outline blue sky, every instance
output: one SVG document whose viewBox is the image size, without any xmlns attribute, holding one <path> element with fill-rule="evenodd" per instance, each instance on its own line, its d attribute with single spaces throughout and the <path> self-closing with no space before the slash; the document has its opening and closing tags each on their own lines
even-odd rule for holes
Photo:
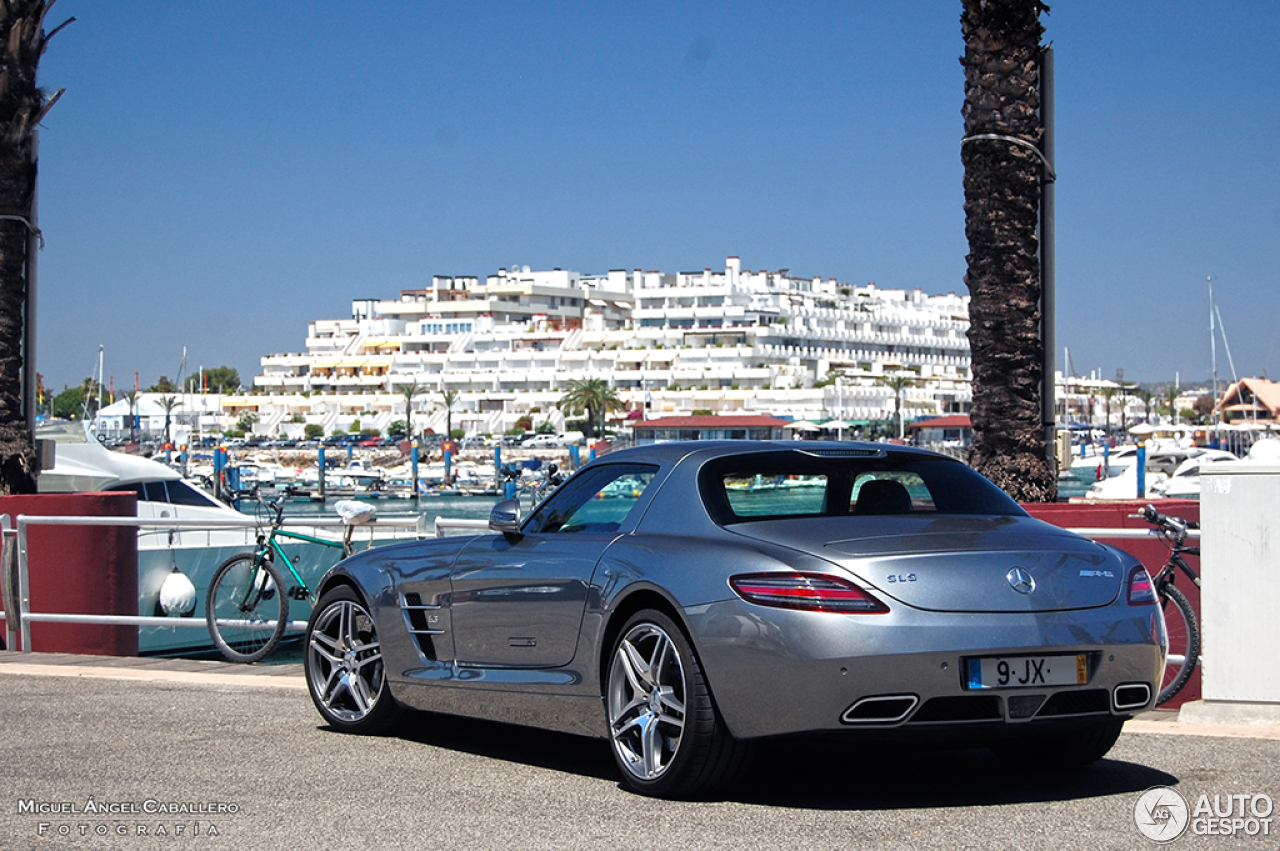
<svg viewBox="0 0 1280 851">
<path fill-rule="evenodd" d="M 172 2 L 60 0 L 49 23 L 78 18 L 52 40 L 38 78 L 45 89 L 67 88 L 41 130 L 39 371 L 54 391 L 92 374 L 101 344 L 117 389 L 177 375 L 184 346 L 190 368 L 233 365 L 248 382 L 265 354 L 302 350 L 309 320 L 348 317 L 352 298 L 391 298 L 440 274 L 487 275 L 515 264 L 599 273 L 615 267 L 694 271 L 739 254 L 744 266 L 938 293 L 965 290 L 959 2 L 715 3 Z M 1057 58 L 1058 346 L 1070 346 L 1075 372 L 1190 384 L 1210 378 L 1207 277 L 1212 277 L 1238 373 L 1280 378 L 1280 53 L 1280 2 L 1065 2 L 1044 19 Z M 1219 375 L 1230 372 L 1219 344 Z"/>
</svg>

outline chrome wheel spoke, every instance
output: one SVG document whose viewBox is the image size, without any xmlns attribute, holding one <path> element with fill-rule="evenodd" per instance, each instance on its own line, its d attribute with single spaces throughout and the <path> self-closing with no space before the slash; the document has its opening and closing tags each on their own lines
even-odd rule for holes
<svg viewBox="0 0 1280 851">
<path fill-rule="evenodd" d="M 372 649 L 369 655 L 358 658 L 354 665 L 354 670 L 358 671 L 372 664 L 381 662 L 382 658 L 378 645 L 374 644 L 365 646 Z"/>
<path fill-rule="evenodd" d="M 342 673 L 340 668 L 335 667 L 329 672 L 321 692 L 321 698 L 326 705 L 332 706 L 337 694 L 338 689 L 342 682 Z"/>
<path fill-rule="evenodd" d="M 352 615 L 352 604 L 343 602 L 341 605 L 339 616 L 339 623 L 338 634 L 343 643 L 349 648 L 351 645 L 351 640 L 353 636 Z"/>
<path fill-rule="evenodd" d="M 340 663 L 341 659 L 341 655 L 337 648 L 337 642 L 328 635 L 318 632 L 314 632 L 310 644 L 313 651 L 318 654 L 331 663 L 336 664 Z"/>
<path fill-rule="evenodd" d="M 368 690 L 368 683 L 361 677 L 352 673 L 346 675 L 344 679 L 347 690 L 356 704 L 358 709 L 361 714 L 367 713 L 372 705 L 373 699 Z"/>
<path fill-rule="evenodd" d="M 664 686 L 659 689 L 658 699 L 661 713 L 659 717 L 667 722 L 683 726 L 684 712 L 684 703 L 676 698 L 673 691 L 670 687 Z M 668 714 L 662 710 L 669 710 L 672 714 Z"/>
<path fill-rule="evenodd" d="M 648 679 L 653 687 L 657 687 L 665 666 L 668 662 L 668 656 L 673 650 L 670 640 L 666 635 L 660 633 L 651 657 L 648 667 Z"/>
<path fill-rule="evenodd" d="M 648 663 L 643 657 L 635 646 L 629 641 L 623 641 L 618 650 L 620 663 L 627 678 L 636 693 L 648 693 L 651 681 Z"/>
<path fill-rule="evenodd" d="M 664 750 L 665 739 L 661 736 L 656 718 L 649 716 L 643 727 L 642 734 L 643 749 L 642 756 L 642 766 L 646 776 L 653 777 L 660 773 L 663 767 L 662 759 Z"/>
<path fill-rule="evenodd" d="M 611 720 L 615 733 L 619 733 L 635 724 L 640 714 L 636 710 L 647 705 L 647 698 L 643 696 L 636 696 L 621 708 L 614 710 Z"/>
</svg>

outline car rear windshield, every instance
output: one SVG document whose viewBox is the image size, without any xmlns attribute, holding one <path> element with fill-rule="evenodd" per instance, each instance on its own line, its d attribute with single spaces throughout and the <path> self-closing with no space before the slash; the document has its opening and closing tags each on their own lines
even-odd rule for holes
<svg viewBox="0 0 1280 851">
<path fill-rule="evenodd" d="M 699 487 L 705 505 L 717 523 L 724 525 L 741 522 L 810 516 L 875 516 L 917 514 L 980 515 L 1025 515 L 1024 511 L 1001 490 L 961 462 L 942 457 L 912 453 L 872 449 L 843 454 L 788 450 L 735 456 L 708 461 L 699 475 Z"/>
</svg>

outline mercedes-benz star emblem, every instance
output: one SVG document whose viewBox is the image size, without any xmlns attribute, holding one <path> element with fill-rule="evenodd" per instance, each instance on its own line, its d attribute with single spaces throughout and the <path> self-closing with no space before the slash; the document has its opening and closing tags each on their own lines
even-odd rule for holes
<svg viewBox="0 0 1280 851">
<path fill-rule="evenodd" d="M 1014 590 L 1019 593 L 1027 596 L 1035 590 L 1035 581 L 1029 572 L 1020 567 L 1015 567 L 1008 572 L 1006 579 Z"/>
</svg>

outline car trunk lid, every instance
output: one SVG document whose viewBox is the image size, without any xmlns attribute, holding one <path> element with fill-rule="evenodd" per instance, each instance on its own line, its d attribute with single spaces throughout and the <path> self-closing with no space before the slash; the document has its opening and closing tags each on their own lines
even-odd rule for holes
<svg viewBox="0 0 1280 851">
<path fill-rule="evenodd" d="M 798 549 L 839 564 L 879 594 L 917 608 L 949 612 L 1045 612 L 1098 607 L 1114 602 L 1124 583 L 1123 566 L 1108 548 L 1028 517 L 824 517 L 737 524 L 734 532 Z"/>
</svg>

